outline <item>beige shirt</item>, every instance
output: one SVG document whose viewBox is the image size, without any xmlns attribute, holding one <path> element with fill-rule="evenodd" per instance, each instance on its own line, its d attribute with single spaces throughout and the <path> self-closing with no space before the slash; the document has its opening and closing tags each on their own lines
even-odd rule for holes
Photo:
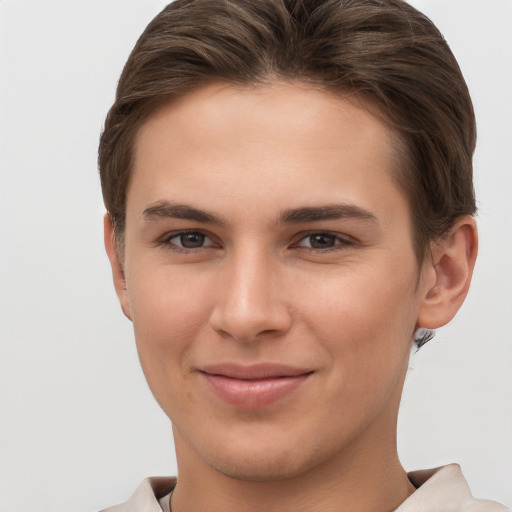
<svg viewBox="0 0 512 512">
<path fill-rule="evenodd" d="M 417 489 L 395 512 L 511 512 L 508 508 L 493 501 L 479 500 L 472 497 L 471 493 L 458 465 L 452 464 L 439 468 L 412 472 L 408 475 L 410 480 Z M 170 494 L 176 484 L 176 478 L 154 477 L 144 480 L 137 489 L 128 502 L 106 509 L 100 512 L 169 512 L 169 502 Z"/>
</svg>

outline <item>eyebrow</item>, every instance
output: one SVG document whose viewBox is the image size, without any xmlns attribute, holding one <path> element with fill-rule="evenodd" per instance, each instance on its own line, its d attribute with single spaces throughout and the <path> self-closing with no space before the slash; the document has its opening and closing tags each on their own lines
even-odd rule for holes
<svg viewBox="0 0 512 512">
<path fill-rule="evenodd" d="M 227 224 L 223 219 L 213 214 L 200 209 L 195 208 L 188 205 L 171 203 L 166 201 L 161 201 L 145 209 L 142 214 L 143 218 L 148 220 L 158 218 L 171 218 L 189 220 L 205 223 L 222 225 Z"/>
<path fill-rule="evenodd" d="M 377 217 L 372 212 L 351 204 L 333 204 L 317 207 L 308 207 L 286 210 L 280 216 L 279 220 L 283 223 L 296 223 L 343 219 L 347 218 L 368 221 L 377 222 Z"/>
<path fill-rule="evenodd" d="M 281 213 L 278 218 L 278 223 L 294 223 L 313 222 L 317 221 L 343 219 L 347 218 L 375 222 L 377 222 L 377 218 L 372 212 L 351 204 L 332 204 L 314 207 L 302 207 L 294 209 L 288 209 Z M 228 224 L 224 219 L 212 213 L 184 204 L 171 203 L 167 201 L 162 201 L 150 206 L 143 211 L 142 215 L 144 219 L 167 218 L 190 220 L 203 223 L 222 225 Z"/>
</svg>

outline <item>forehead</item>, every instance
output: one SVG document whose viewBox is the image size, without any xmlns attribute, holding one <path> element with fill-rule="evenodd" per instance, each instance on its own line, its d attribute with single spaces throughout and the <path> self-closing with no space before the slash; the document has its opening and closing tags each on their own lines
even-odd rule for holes
<svg viewBox="0 0 512 512">
<path fill-rule="evenodd" d="M 398 159 L 395 151 L 394 135 L 386 125 L 356 101 L 302 84 L 276 83 L 257 87 L 236 87 L 224 84 L 211 85 L 171 101 L 157 110 L 141 127 L 136 139 L 134 165 L 128 193 L 128 211 L 135 201 L 138 212 L 154 201 L 174 199 L 178 194 L 180 201 L 206 201 L 229 214 L 229 206 L 244 205 L 263 210 L 284 201 L 289 208 L 316 203 L 358 202 L 362 208 L 370 209 L 377 196 L 389 193 L 401 195 L 395 183 Z M 375 189 L 376 194 L 368 194 L 368 187 Z"/>
</svg>

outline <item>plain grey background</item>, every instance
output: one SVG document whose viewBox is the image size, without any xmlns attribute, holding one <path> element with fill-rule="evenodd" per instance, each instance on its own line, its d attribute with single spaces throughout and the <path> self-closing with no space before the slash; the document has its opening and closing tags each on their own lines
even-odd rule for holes
<svg viewBox="0 0 512 512">
<path fill-rule="evenodd" d="M 97 140 L 123 64 L 142 29 L 167 2 L 154 0 L 0 0 L 0 511 L 5 512 L 30 512 L 35 509 L 55 512 L 92 511 L 126 499 L 144 476 L 176 473 L 170 425 L 150 395 L 139 367 L 130 324 L 122 315 L 111 284 L 110 271 L 102 244 L 102 204 L 96 165 Z M 512 259 L 512 146 L 512 0 L 415 0 L 413 4 L 430 16 L 447 38 L 465 74 L 474 99 L 479 125 L 479 141 L 475 162 L 481 248 L 472 290 L 458 318 L 412 358 L 399 423 L 399 449 L 405 468 L 414 469 L 459 461 L 475 495 L 512 505 Z"/>
</svg>

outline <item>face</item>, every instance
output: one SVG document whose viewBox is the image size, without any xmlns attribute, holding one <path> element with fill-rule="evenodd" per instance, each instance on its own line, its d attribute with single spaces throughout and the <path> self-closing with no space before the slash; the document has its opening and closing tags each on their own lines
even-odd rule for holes
<svg viewBox="0 0 512 512">
<path fill-rule="evenodd" d="M 237 88 L 227 85 L 211 85 L 162 107 L 141 128 L 136 143 L 136 156 L 127 198 L 124 268 L 125 287 L 117 285 L 123 309 L 133 322 L 141 364 L 154 395 L 173 423 L 178 457 L 240 479 L 256 480 L 288 478 L 358 450 L 378 451 L 384 444 L 392 446 L 400 393 L 425 286 L 414 254 L 408 204 L 396 184 L 397 160 L 390 131 L 380 121 L 351 101 L 301 85 L 279 83 L 259 88 Z"/>
</svg>

